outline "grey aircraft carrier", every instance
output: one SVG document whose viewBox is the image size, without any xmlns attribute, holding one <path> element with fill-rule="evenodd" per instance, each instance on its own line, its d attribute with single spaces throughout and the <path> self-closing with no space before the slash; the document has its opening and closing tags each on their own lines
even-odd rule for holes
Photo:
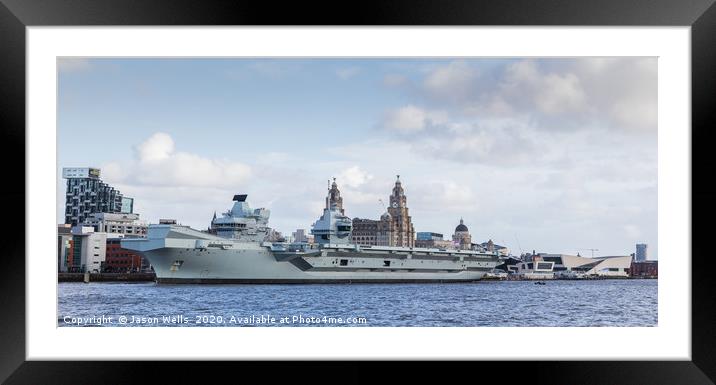
<svg viewBox="0 0 716 385">
<path fill-rule="evenodd" d="M 149 226 L 146 238 L 122 239 L 121 246 L 145 256 L 152 265 L 159 283 L 296 283 L 427 282 L 465 282 L 478 280 L 500 263 L 498 253 L 484 250 L 465 250 L 407 247 L 351 245 L 352 222 L 332 200 L 327 199 L 323 214 L 313 225 L 311 232 L 315 239 L 314 243 L 291 243 L 266 241 L 270 231 L 268 225 L 269 209 L 251 209 L 246 201 L 247 195 L 235 195 L 233 207 L 220 217 L 213 220 L 210 233 L 175 224 L 153 224 Z"/>
</svg>

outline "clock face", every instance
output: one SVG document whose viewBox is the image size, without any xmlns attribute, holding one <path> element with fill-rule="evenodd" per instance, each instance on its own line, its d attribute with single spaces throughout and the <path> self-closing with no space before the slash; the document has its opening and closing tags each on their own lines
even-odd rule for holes
<svg viewBox="0 0 716 385">
<path fill-rule="evenodd" d="M 398 207 L 398 202 L 393 202 L 393 207 L 396 208 Z"/>
</svg>

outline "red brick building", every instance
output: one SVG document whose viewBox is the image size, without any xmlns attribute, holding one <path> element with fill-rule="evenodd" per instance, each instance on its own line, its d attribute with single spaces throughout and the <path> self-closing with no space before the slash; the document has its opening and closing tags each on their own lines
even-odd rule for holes
<svg viewBox="0 0 716 385">
<path fill-rule="evenodd" d="M 645 261 L 641 262 L 632 262 L 630 271 L 632 277 L 658 277 L 658 261 Z"/>
<path fill-rule="evenodd" d="M 146 265 L 141 256 L 129 250 L 121 248 L 120 242 L 120 238 L 107 239 L 106 246 L 106 257 L 103 269 L 107 272 L 133 272 L 142 270 L 143 264 Z"/>
</svg>

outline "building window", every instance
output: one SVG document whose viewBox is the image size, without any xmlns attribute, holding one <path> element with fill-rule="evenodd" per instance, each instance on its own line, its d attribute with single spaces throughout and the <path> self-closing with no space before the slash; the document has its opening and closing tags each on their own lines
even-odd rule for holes
<svg viewBox="0 0 716 385">
<path fill-rule="evenodd" d="M 538 263 L 537 265 L 537 269 L 542 270 L 550 270 L 552 266 L 551 265 L 550 263 Z"/>
</svg>

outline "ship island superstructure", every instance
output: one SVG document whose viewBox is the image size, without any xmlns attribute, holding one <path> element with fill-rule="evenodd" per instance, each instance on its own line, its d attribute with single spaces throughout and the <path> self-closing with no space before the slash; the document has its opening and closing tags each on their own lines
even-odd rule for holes
<svg viewBox="0 0 716 385">
<path fill-rule="evenodd" d="M 342 201 L 338 204 L 335 199 L 326 199 L 326 205 L 321 216 L 312 226 L 315 243 L 266 242 L 270 229 L 267 224 L 271 212 L 266 209 L 251 209 L 246 201 L 247 194 L 234 195 L 232 209 L 212 221 L 210 231 L 206 232 L 175 224 L 149 225 L 146 238 L 124 239 L 120 242 L 123 248 L 136 251 L 148 259 L 155 271 L 158 283 L 313 283 L 410 282 L 466 282 L 478 280 L 500 263 L 500 258 L 495 251 L 358 245 L 351 243 L 352 220 L 343 213 Z"/>
</svg>

